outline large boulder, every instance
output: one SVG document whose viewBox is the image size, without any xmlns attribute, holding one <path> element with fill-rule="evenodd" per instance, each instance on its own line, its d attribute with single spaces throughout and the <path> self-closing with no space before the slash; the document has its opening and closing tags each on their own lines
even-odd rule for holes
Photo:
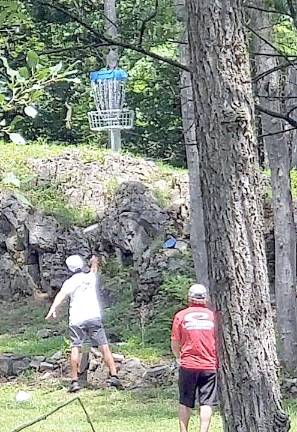
<svg viewBox="0 0 297 432">
<path fill-rule="evenodd" d="M 147 247 L 157 238 L 164 236 L 169 220 L 167 212 L 159 207 L 150 190 L 141 183 L 137 182 L 129 182 L 121 185 L 115 194 L 114 198 L 105 212 L 100 224 L 100 236 L 103 244 L 107 244 L 114 248 L 118 248 L 124 254 L 131 254 L 135 262 L 139 258 Z"/>
</svg>

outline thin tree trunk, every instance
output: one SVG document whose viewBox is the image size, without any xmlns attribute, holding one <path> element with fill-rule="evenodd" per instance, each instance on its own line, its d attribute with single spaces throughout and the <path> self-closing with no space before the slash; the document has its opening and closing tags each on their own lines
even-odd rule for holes
<svg viewBox="0 0 297 432">
<path fill-rule="evenodd" d="M 196 276 L 198 282 L 203 284 L 207 287 L 209 286 L 208 277 L 208 265 L 205 238 L 205 234 L 203 208 L 201 193 L 200 176 L 199 157 L 196 133 L 191 77 L 188 72 L 184 71 L 180 74 L 181 94 L 181 104 L 184 138 L 186 149 L 187 163 L 189 175 L 190 203 L 190 221 L 191 229 L 190 234 L 191 246 L 195 268 Z M 190 64 L 187 32 L 184 31 L 182 37 L 182 43 L 180 46 L 180 59 L 182 64 Z M 176 0 L 177 16 L 181 23 L 185 25 L 187 21 L 186 15 L 185 0 Z"/>
<path fill-rule="evenodd" d="M 210 282 L 210 293 L 219 315 L 218 336 L 221 378 L 221 400 L 225 432 L 283 432 L 289 430 L 289 421 L 281 406 L 281 399 L 276 370 L 277 360 L 264 245 L 262 206 L 259 188 L 259 169 L 254 132 L 254 116 L 249 61 L 244 31 L 243 1 L 239 0 L 186 0 L 189 20 L 189 39 L 193 73 L 193 85 L 199 141 L 202 195 L 203 199 Z"/>
<path fill-rule="evenodd" d="M 118 35 L 117 19 L 116 8 L 116 0 L 104 0 L 105 26 L 106 31 L 106 35 L 113 39 L 116 39 Z M 111 129 L 108 131 L 109 141 L 109 146 L 112 150 L 117 152 L 121 150 L 121 133 L 120 129 Z M 106 66 L 113 69 L 117 67 L 119 58 L 118 53 L 118 47 L 112 46 L 109 51 L 106 57 Z"/>
<path fill-rule="evenodd" d="M 282 120 L 261 114 L 262 135 L 271 134 L 264 139 L 271 173 L 272 195 L 272 203 L 274 218 L 275 257 L 275 292 L 276 298 L 278 331 L 280 342 L 280 357 L 285 368 L 289 370 L 296 369 L 297 365 L 297 320 L 296 297 L 296 237 L 291 190 L 290 173 L 291 164 L 289 134 L 273 134 L 285 129 L 285 125 Z M 287 105 L 279 97 L 283 95 L 285 101 L 284 84 L 287 79 L 282 71 L 276 71 L 258 82 L 256 90 L 260 96 L 259 104 L 277 112 L 283 112 Z M 265 40 L 272 40 L 272 28 L 273 18 L 269 14 L 257 12 L 253 17 L 252 22 L 254 26 L 261 28 L 260 33 Z M 257 56 L 254 69 L 257 75 L 264 72 L 268 69 L 278 66 L 279 62 L 277 57 L 262 58 Z M 255 51 L 275 54 L 274 50 L 260 39 L 255 37 L 253 43 Z"/>
</svg>

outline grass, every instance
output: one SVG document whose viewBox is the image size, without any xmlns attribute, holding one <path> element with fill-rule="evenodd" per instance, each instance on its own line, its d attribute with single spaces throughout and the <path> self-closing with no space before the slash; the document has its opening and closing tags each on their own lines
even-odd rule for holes
<svg viewBox="0 0 297 432">
<path fill-rule="evenodd" d="M 177 430 L 176 401 L 175 392 L 162 390 L 144 390 L 136 392 L 98 391 L 83 390 L 80 394 L 82 400 L 92 420 L 96 432 L 150 432 L 164 432 Z M 26 423 L 52 410 L 59 405 L 64 403 L 72 398 L 65 390 L 56 384 L 49 386 L 44 384 L 39 387 L 33 387 L 29 385 L 11 384 L 1 386 L 0 399 L 0 408 L 1 432 L 10 432 L 19 425 Z M 39 423 L 28 429 L 28 431 L 35 432 L 90 432 L 91 430 L 79 405 L 75 402 L 59 411 L 45 421 Z M 15 395 L 18 390 L 24 390 L 30 392 L 32 396 L 31 401 L 22 404 L 15 402 Z M 221 422 L 217 413 L 213 421 L 212 432 L 222 432 Z M 194 432 L 197 428 L 198 420 L 192 417 L 190 431 Z"/>
<path fill-rule="evenodd" d="M 17 355 L 32 356 L 44 356 L 49 357 L 58 351 L 66 352 L 69 348 L 67 315 L 65 308 L 60 312 L 60 318 L 55 321 L 45 321 L 44 318 L 50 305 L 44 305 L 28 298 L 20 303 L 0 303 L 0 353 L 12 353 Z M 162 351 L 152 347 L 148 346 L 143 347 L 137 338 L 131 338 L 119 346 L 115 344 L 111 344 L 113 352 L 119 352 L 124 355 L 131 358 L 137 358 L 148 363 L 153 364 L 159 362 L 162 355 Z M 45 339 L 37 337 L 38 330 L 47 328 L 56 334 Z"/>
<path fill-rule="evenodd" d="M 65 351 L 68 347 L 68 343 L 63 335 L 68 333 L 66 331 L 67 325 L 64 313 L 62 319 L 56 322 L 46 322 L 44 319 L 49 306 L 39 304 L 31 300 L 24 301 L 21 303 L 15 303 L 11 304 L 7 303 L 0 304 L 0 353 L 10 353 L 27 356 L 35 356 L 40 355 L 48 357 L 60 350 Z M 38 330 L 45 328 L 51 329 L 56 334 L 45 339 L 37 337 Z"/>
<path fill-rule="evenodd" d="M 153 431 L 158 432 L 172 431 L 178 428 L 176 415 L 177 397 L 176 389 L 142 389 L 138 391 L 124 392 L 105 390 L 83 390 L 80 394 L 94 424 L 96 432 L 149 432 Z M 56 322 L 48 323 L 43 320 L 49 306 L 40 304 L 28 299 L 18 303 L 0 303 L 0 352 L 11 352 L 24 355 L 43 355 L 48 356 L 59 350 L 68 348 L 63 336 L 66 330 L 67 322 L 63 311 L 61 319 Z M 66 391 L 67 382 L 55 379 L 43 381 L 32 374 L 27 374 L 16 381 L 0 385 L 0 416 L 1 432 L 12 432 L 15 428 L 51 411 L 72 398 Z M 28 432 L 90 432 L 90 428 L 79 405 L 75 402 L 59 411 L 47 419 L 29 428 Z M 125 354 L 131 356 L 151 358 L 156 354 L 154 350 L 143 348 L 133 340 L 121 346 L 120 351 Z M 289 401 L 285 406 L 291 417 L 292 425 L 291 431 L 297 430 L 297 401 Z M 49 328 L 62 334 L 46 339 L 38 339 L 36 333 L 41 328 Z M 16 403 L 15 396 L 19 390 L 30 392 L 31 400 L 25 403 Z M 211 432 L 223 432 L 219 415 L 215 414 L 212 425 Z M 198 419 L 193 415 L 190 426 L 190 432 L 198 431 Z"/>
<path fill-rule="evenodd" d="M 175 390 L 154 389 L 129 392 L 125 391 L 121 392 L 105 390 L 96 391 L 84 390 L 79 394 L 92 420 L 96 432 L 153 432 L 178 431 L 176 408 L 177 408 L 177 394 Z M 27 380 L 23 382 L 6 384 L 0 386 L 0 410 L 1 432 L 12 432 L 14 428 L 34 420 L 38 417 L 47 413 L 74 397 L 67 393 L 63 383 L 56 381 L 45 383 L 34 383 Z M 47 419 L 29 428 L 29 432 L 90 432 L 90 427 L 86 421 L 84 414 L 78 403 L 74 402 L 54 414 Z M 286 402 L 286 409 L 291 418 L 291 431 L 297 431 L 297 405 L 296 401 Z M 20 390 L 30 392 L 31 398 L 30 402 L 20 403 L 15 402 L 15 395 Z M 212 421 L 211 432 L 223 432 L 222 424 L 219 414 L 215 413 Z M 197 431 L 199 422 L 195 412 L 190 420 L 190 432 Z"/>
</svg>

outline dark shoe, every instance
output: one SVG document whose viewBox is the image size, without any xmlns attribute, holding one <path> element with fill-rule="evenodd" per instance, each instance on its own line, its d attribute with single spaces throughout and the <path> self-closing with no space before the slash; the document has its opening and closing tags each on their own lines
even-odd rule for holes
<svg viewBox="0 0 297 432">
<path fill-rule="evenodd" d="M 80 387 L 77 381 L 72 381 L 70 386 L 69 388 L 69 392 L 71 393 L 75 393 L 79 391 L 80 389 Z"/>
<path fill-rule="evenodd" d="M 122 389 L 124 388 L 120 380 L 117 375 L 109 375 L 108 382 L 109 383 L 111 387 L 116 387 L 114 388 Z"/>
</svg>

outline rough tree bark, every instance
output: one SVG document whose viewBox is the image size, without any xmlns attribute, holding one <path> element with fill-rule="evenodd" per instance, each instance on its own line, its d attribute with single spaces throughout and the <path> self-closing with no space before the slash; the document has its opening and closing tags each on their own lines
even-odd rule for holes
<svg viewBox="0 0 297 432">
<path fill-rule="evenodd" d="M 208 277 L 208 265 L 205 238 L 205 234 L 203 208 L 201 193 L 200 176 L 199 157 L 196 133 L 192 86 L 190 74 L 186 71 L 182 71 L 180 75 L 181 95 L 181 106 L 184 136 L 189 176 L 191 225 L 190 238 L 193 257 L 197 281 L 203 284 L 207 287 L 209 286 Z M 185 0 L 176 0 L 177 19 L 182 23 L 183 33 L 181 36 L 182 42 L 180 46 L 180 60 L 182 64 L 190 64 L 187 32 L 184 27 L 187 21 L 185 4 Z"/>
<path fill-rule="evenodd" d="M 263 139 L 271 172 L 272 196 L 272 203 L 274 218 L 275 257 L 275 292 L 276 298 L 278 331 L 280 343 L 280 356 L 283 366 L 288 370 L 294 370 L 297 366 L 297 318 L 296 295 L 296 237 L 291 190 L 290 173 L 291 164 L 289 134 L 278 134 L 279 131 L 284 130 L 287 126 L 283 121 L 261 113 L 261 133 L 267 136 Z M 279 70 L 258 81 L 255 89 L 260 105 L 277 112 L 286 112 L 290 109 L 286 105 L 285 83 L 287 79 L 288 71 Z M 273 18 L 270 14 L 257 11 L 252 13 L 251 23 L 265 40 L 272 41 L 272 30 Z M 254 63 L 254 72 L 258 75 L 279 65 L 278 57 L 267 57 L 257 56 Z M 255 35 L 252 41 L 254 52 L 264 52 L 270 54 L 276 54 L 272 47 Z M 256 3 L 264 8 L 266 3 L 261 0 Z M 284 96 L 284 101 L 279 97 Z"/>
<path fill-rule="evenodd" d="M 192 77 L 198 130 L 202 193 L 203 197 L 211 297 L 218 311 L 218 336 L 221 379 L 220 394 L 225 432 L 281 432 L 289 430 L 289 419 L 282 409 L 280 391 L 276 372 L 277 360 L 264 246 L 262 206 L 259 190 L 259 170 L 253 124 L 254 114 L 249 61 L 244 31 L 243 1 L 239 0 L 186 0 L 189 20 L 189 40 L 193 73 Z"/>
</svg>

